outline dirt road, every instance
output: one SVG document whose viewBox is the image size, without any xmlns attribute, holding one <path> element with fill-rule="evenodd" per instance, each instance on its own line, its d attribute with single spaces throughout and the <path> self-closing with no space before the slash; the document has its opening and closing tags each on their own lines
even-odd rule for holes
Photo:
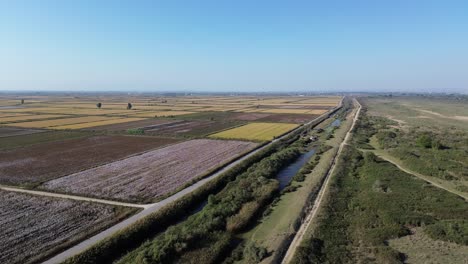
<svg viewBox="0 0 468 264">
<path fill-rule="evenodd" d="M 354 128 L 359 116 L 361 108 L 361 106 L 358 101 L 354 98 L 355 105 L 358 105 L 358 108 L 354 116 L 352 125 L 346 134 L 344 140 L 340 145 L 336 155 L 333 160 L 330 169 L 327 174 L 324 182 L 315 200 L 312 208 L 299 229 L 289 247 L 284 257 L 282 262 L 283 264 L 290 263 L 293 257 L 298 246 L 300 245 L 304 238 L 306 231 L 314 219 L 321 205 L 323 199 L 328 189 L 330 180 L 336 168 L 336 164 L 345 145 L 347 145 L 350 138 L 351 132 Z"/>
</svg>

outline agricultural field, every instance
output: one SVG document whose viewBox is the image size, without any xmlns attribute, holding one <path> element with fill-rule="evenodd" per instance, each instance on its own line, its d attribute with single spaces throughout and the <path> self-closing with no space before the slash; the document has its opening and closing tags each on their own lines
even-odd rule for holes
<svg viewBox="0 0 468 264">
<path fill-rule="evenodd" d="M 258 141 L 268 141 L 280 136 L 289 131 L 299 126 L 295 124 L 277 123 L 252 123 L 245 125 L 224 131 L 223 131 L 209 136 L 213 138 L 234 139 L 240 139 Z"/>
<path fill-rule="evenodd" d="M 169 144 L 177 142 L 177 139 L 166 138 L 144 137 L 116 136 L 94 136 L 33 145 L 28 147 L 18 148 L 7 151 L 0 151 L 0 183 L 11 185 L 35 185 L 44 181 L 67 175 L 79 171 L 120 159 L 125 158 L 131 155 L 163 146 Z"/>
<path fill-rule="evenodd" d="M 24 194 L 0 190 L 0 223 L 2 227 L 0 231 L 0 263 L 20 264 L 33 263 L 68 246 L 92 234 L 121 220 L 135 212 L 134 209 L 77 201 Z"/>
<path fill-rule="evenodd" d="M 217 121 L 199 120 L 194 120 L 192 121 L 175 121 L 154 126 L 145 128 L 145 133 L 148 134 L 175 135 L 201 136 L 212 133 L 216 131 L 223 130 L 240 124 L 241 123 Z"/>
<path fill-rule="evenodd" d="M 8 124 L 8 126 L 20 127 L 31 128 L 53 128 L 67 125 L 85 123 L 100 121 L 109 120 L 114 119 L 110 117 L 92 116 L 87 116 L 85 117 L 76 117 L 64 118 L 48 120 L 39 121 L 23 122 Z"/>
<path fill-rule="evenodd" d="M 139 120 L 135 121 L 131 121 L 123 123 L 104 125 L 95 126 L 90 128 L 84 129 L 86 130 L 103 131 L 127 131 L 128 129 L 149 128 L 162 124 L 173 122 L 172 120 L 164 119 L 156 119 L 150 118 L 148 119 Z"/>
<path fill-rule="evenodd" d="M 127 201 L 150 201 L 170 193 L 241 155 L 255 148 L 257 144 L 248 142 L 199 139 L 187 141 L 111 163 L 76 173 L 44 183 L 41 188 L 49 190 Z"/>
<path fill-rule="evenodd" d="M 11 125 L 14 123 L 16 123 L 24 121 L 38 120 L 53 119 L 64 117 L 67 117 L 63 115 L 53 115 L 43 114 L 41 115 L 17 115 L 4 117 L 0 117 L 0 123 L 6 123 Z"/>
<path fill-rule="evenodd" d="M 45 132 L 44 131 L 36 129 L 26 129 L 7 127 L 0 127 L 0 138 L 3 137 L 7 137 L 25 135 L 32 134 L 41 132 Z"/>
</svg>

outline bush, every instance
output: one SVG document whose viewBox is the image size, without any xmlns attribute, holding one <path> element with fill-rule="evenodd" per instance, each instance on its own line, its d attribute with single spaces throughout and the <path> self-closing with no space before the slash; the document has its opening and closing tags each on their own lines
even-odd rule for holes
<svg viewBox="0 0 468 264">
<path fill-rule="evenodd" d="M 244 255 L 244 260 L 248 263 L 258 263 L 269 255 L 266 248 L 257 246 L 252 242 L 253 243 L 249 243 L 244 249 L 244 252 L 243 257 Z"/>
<path fill-rule="evenodd" d="M 141 128 L 135 128 L 133 129 L 129 129 L 127 130 L 127 134 L 134 135 L 141 135 L 145 134 L 145 131 Z"/>
<path fill-rule="evenodd" d="M 422 134 L 424 135 L 419 136 L 416 142 L 417 145 L 424 148 L 431 148 L 432 146 L 432 140 L 430 136 L 426 134 Z"/>
</svg>

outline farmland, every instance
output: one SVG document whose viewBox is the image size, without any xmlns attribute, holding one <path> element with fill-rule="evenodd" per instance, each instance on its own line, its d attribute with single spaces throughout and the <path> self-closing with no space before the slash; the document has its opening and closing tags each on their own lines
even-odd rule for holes
<svg viewBox="0 0 468 264">
<path fill-rule="evenodd" d="M 135 210 L 131 209 L 117 208 L 113 206 L 74 201 L 70 200 L 44 197 L 22 194 L 0 190 L 0 210 L 1 214 L 0 245 L 0 263 L 32 263 L 82 238 L 116 222 L 124 218 Z"/>
<path fill-rule="evenodd" d="M 0 127 L 0 137 L 4 137 L 17 136 L 31 134 L 42 132 L 44 132 L 40 130 L 30 129 L 25 129 L 6 127 Z"/>
<path fill-rule="evenodd" d="M 148 200 L 160 197 L 174 191 L 188 183 L 240 155 L 254 148 L 257 144 L 237 141 L 225 141 L 201 139 L 189 141 L 152 151 L 136 156 L 80 172 L 44 183 L 43 188 L 63 192 L 88 195 L 119 200 L 133 201 Z"/>
<path fill-rule="evenodd" d="M 271 140 L 297 127 L 297 124 L 272 123 L 251 123 L 246 125 L 224 131 L 211 135 L 210 137 L 216 138 L 235 139 L 239 139 L 259 141 L 264 141 Z"/>
<path fill-rule="evenodd" d="M 12 184 L 16 185 L 31 184 L 36 184 L 43 181 L 59 177 L 118 159 L 121 159 L 133 154 L 159 147 L 176 142 L 176 139 L 120 136 L 94 136 L 35 145 L 23 148 L 0 152 L 0 182 L 4 184 Z"/>
<path fill-rule="evenodd" d="M 105 253 L 107 257 L 124 253 L 139 247 L 142 242 L 151 238 L 175 223 L 185 219 L 187 212 L 234 180 L 239 173 L 248 171 L 250 166 L 272 155 L 271 161 L 265 160 L 255 173 L 259 173 L 273 162 L 286 162 L 299 154 L 294 149 L 275 154 L 296 139 L 300 131 L 288 134 L 286 139 L 274 140 L 338 105 L 342 97 L 262 96 L 159 96 L 108 94 L 104 95 L 30 95 L 20 99 L 16 96 L 0 95 L 0 116 L 0 179 L 1 197 L 6 204 L 1 207 L 7 232 L 17 232 L 17 237 L 1 232 L 4 248 L 1 263 L 37 263 L 64 250 L 78 253 L 72 245 L 78 243 L 82 250 L 93 245 L 86 239 L 96 233 L 101 239 L 123 223 L 126 229 L 117 233 L 121 237 L 110 244 L 119 245 L 112 254 Z M 130 222 L 121 220 L 137 210 L 129 207 L 143 208 L 142 214 Z M 265 197 L 273 194 L 275 183 L 268 181 Z M 127 235 L 140 237 L 128 245 Z M 264 197 L 261 189 L 257 189 L 259 197 Z"/>
</svg>

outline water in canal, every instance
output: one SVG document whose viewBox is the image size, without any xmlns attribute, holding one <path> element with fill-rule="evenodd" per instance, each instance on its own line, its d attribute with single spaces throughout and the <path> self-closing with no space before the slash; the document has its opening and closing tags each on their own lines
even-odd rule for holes
<svg viewBox="0 0 468 264">
<path fill-rule="evenodd" d="M 280 190 L 284 189 L 290 182 L 291 180 L 304 165 L 309 161 L 313 154 L 315 154 L 315 149 L 313 149 L 303 154 L 293 163 L 284 168 L 277 174 L 276 178 L 279 182 L 279 186 Z"/>
</svg>

